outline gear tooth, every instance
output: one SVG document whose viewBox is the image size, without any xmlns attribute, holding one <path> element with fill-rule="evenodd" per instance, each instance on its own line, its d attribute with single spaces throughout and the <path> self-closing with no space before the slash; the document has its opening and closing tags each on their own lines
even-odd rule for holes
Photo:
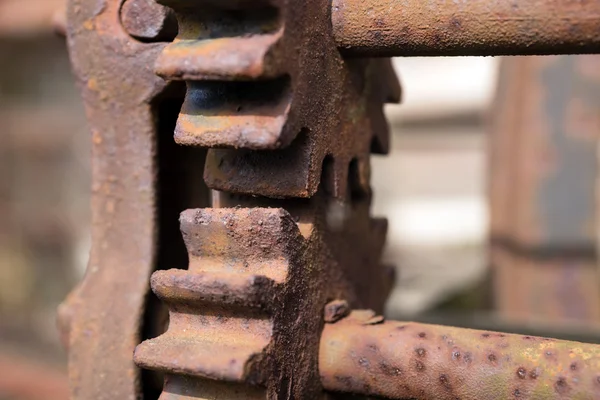
<svg viewBox="0 0 600 400">
<path fill-rule="evenodd" d="M 370 230 L 372 235 L 376 238 L 374 241 L 385 242 L 387 234 L 389 224 L 387 218 L 371 218 L 370 223 L 371 227 Z M 381 254 L 381 250 L 377 253 Z"/>
<path fill-rule="evenodd" d="M 374 154 L 380 154 L 385 155 L 389 153 L 390 149 L 390 136 L 388 123 L 383 111 L 384 110 L 376 110 L 371 113 L 371 127 L 373 134 L 372 138 L 370 151 Z"/>
<path fill-rule="evenodd" d="M 137 347 L 134 354 L 134 361 L 139 367 L 175 374 L 241 383 L 252 380 L 255 375 L 258 361 L 263 356 L 270 337 L 261 338 L 262 330 L 268 331 L 272 328 L 268 320 L 256 320 L 246 325 L 248 331 L 245 337 L 238 335 L 235 340 L 223 341 L 225 337 L 231 337 L 231 330 L 235 322 L 241 327 L 242 323 L 226 319 L 222 326 L 204 330 L 200 327 L 195 331 L 194 326 L 194 315 L 181 316 L 185 321 L 178 321 L 178 316 L 171 315 L 174 319 L 172 323 L 185 325 L 190 334 L 186 335 L 183 329 L 177 330 L 173 329 L 164 335 L 144 342 Z M 203 321 L 217 324 L 208 317 L 203 317 Z"/>
<path fill-rule="evenodd" d="M 217 305 L 229 307 L 246 307 L 259 310 L 269 307 L 269 300 L 275 293 L 275 282 L 264 276 L 249 273 L 229 272 L 208 272 L 192 273 L 181 270 L 157 271 L 152 277 L 152 290 L 164 302 L 170 304 L 196 304 Z"/>
<path fill-rule="evenodd" d="M 157 271 L 152 278 L 152 289 L 169 307 L 170 322 L 167 332 L 157 338 L 146 341 L 137 347 L 134 359 L 138 366 L 173 374 L 244 383 L 256 383 L 261 381 L 261 366 L 272 340 L 274 322 L 271 315 L 271 308 L 281 294 L 290 272 L 290 259 L 294 257 L 303 240 L 298 227 L 287 212 L 281 209 L 249 208 L 187 210 L 181 214 L 180 222 L 190 261 L 189 270 Z"/>
<path fill-rule="evenodd" d="M 257 150 L 273 149 L 281 146 L 291 100 L 289 75 L 277 54 L 284 31 L 275 1 L 173 1 L 163 2 L 173 7 L 181 28 L 175 41 L 166 46 L 155 65 L 155 72 L 166 80 L 185 80 L 188 84 L 188 91 L 176 126 L 175 137 L 177 143 L 190 146 L 243 148 Z M 215 24 L 214 19 L 221 19 L 221 24 Z"/>
<path fill-rule="evenodd" d="M 378 154 L 388 154 L 390 144 L 388 123 L 382 107 L 384 103 L 397 103 L 401 102 L 402 92 L 400 84 L 390 59 L 378 59 L 370 61 L 372 64 L 369 73 L 373 82 L 369 96 L 369 108 L 368 113 L 372 132 L 371 153 Z"/>
<path fill-rule="evenodd" d="M 167 46 L 156 62 L 155 70 L 158 75 L 168 80 L 184 80 L 191 81 L 214 80 L 232 81 L 276 78 L 285 74 L 268 54 L 281 37 L 281 31 L 271 34 L 264 34 L 245 37 L 238 37 L 196 40 L 180 39 Z"/>
<path fill-rule="evenodd" d="M 182 214 L 181 227 L 190 258 L 189 271 L 194 272 L 228 272 L 264 276 L 276 283 L 284 283 L 289 277 L 290 260 L 293 255 L 294 243 L 302 240 L 299 229 L 288 213 L 280 209 L 255 208 L 243 209 L 222 209 L 199 210 Z"/>
<path fill-rule="evenodd" d="M 383 102 L 387 103 L 401 103 L 403 94 L 401 84 L 390 59 L 380 59 L 378 60 L 380 71 L 381 87 L 385 89 L 381 92 L 384 94 Z"/>
<path fill-rule="evenodd" d="M 264 82 L 189 82 L 186 97 L 175 130 L 175 139 L 178 144 L 206 147 L 226 147 L 256 149 L 276 148 L 281 142 L 281 135 L 286 123 L 291 100 L 289 81 L 286 77 Z"/>
<path fill-rule="evenodd" d="M 297 146 L 282 150 L 267 152 L 253 152 L 224 149 L 212 149 L 208 152 L 204 175 L 206 185 L 213 189 L 231 193 L 247 194 L 277 198 L 309 198 L 315 194 L 319 186 L 320 174 L 312 174 L 309 165 L 313 163 L 312 154 L 308 154 L 304 151 L 299 151 Z M 253 166 L 250 173 L 239 174 L 241 170 L 248 170 L 248 164 Z M 300 148 L 304 148 L 305 144 L 297 144 Z"/>
</svg>

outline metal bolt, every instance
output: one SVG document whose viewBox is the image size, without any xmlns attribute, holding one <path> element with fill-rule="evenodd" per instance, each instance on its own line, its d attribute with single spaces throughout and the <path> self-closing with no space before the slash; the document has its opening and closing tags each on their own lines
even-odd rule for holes
<svg viewBox="0 0 600 400">
<path fill-rule="evenodd" d="M 177 23 L 173 11 L 167 7 L 159 4 L 154 0 L 126 0 L 121 9 L 121 23 L 125 30 L 133 37 L 143 41 L 172 41 L 177 34 Z"/>
</svg>

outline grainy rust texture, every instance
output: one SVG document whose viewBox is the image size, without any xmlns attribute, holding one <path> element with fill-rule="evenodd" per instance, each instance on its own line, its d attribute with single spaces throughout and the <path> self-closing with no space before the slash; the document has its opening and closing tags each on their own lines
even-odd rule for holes
<svg viewBox="0 0 600 400">
<path fill-rule="evenodd" d="M 166 79 L 187 81 L 188 91 L 176 128 L 175 137 L 179 144 L 217 148 L 209 152 L 205 175 L 209 187 L 231 193 L 250 194 L 276 198 L 297 197 L 309 198 L 317 192 L 326 156 L 332 157 L 332 183 L 334 196 L 341 198 L 345 196 L 350 163 L 354 162 L 361 175 L 362 190 L 368 190 L 369 151 L 386 152 L 388 147 L 387 128 L 381 105 L 387 101 L 399 101 L 400 89 L 389 60 L 364 60 L 344 61 L 338 52 L 331 31 L 328 1 L 312 0 L 308 2 L 268 1 L 253 3 L 242 1 L 205 2 L 161 0 L 164 4 L 172 6 L 178 15 L 180 27 L 177 39 L 167 47 L 157 62 L 157 72 Z M 250 150 L 279 150 L 268 152 L 256 152 Z"/>
<path fill-rule="evenodd" d="M 515 399 L 600 399 L 600 348 L 594 345 L 528 336 L 498 333 L 406 322 L 388 322 L 374 325 L 364 324 L 373 315 L 360 311 L 334 324 L 327 324 L 322 336 L 319 366 L 323 386 L 328 390 L 401 399 L 464 399 L 468 400 Z"/>
<path fill-rule="evenodd" d="M 320 192 L 309 201 L 285 202 L 285 209 L 276 207 L 278 202 L 262 200 L 237 198 L 221 199 L 221 205 L 244 205 L 246 208 L 219 208 L 185 211 L 181 217 L 182 233 L 188 249 L 190 262 L 189 270 L 159 271 L 152 276 L 152 290 L 169 305 L 171 319 L 168 331 L 162 336 L 142 343 L 136 350 L 134 359 L 138 365 L 168 373 L 162 399 L 183 399 L 177 393 L 179 387 L 202 387 L 206 390 L 220 392 L 224 381 L 233 383 L 230 390 L 245 391 L 260 398 L 286 397 L 295 398 L 319 398 L 321 391 L 317 369 L 318 348 L 323 321 L 323 307 L 330 298 L 346 298 L 351 305 L 369 304 L 381 310 L 393 281 L 378 264 L 385 231 L 380 224 L 370 222 L 368 215 L 360 212 L 345 223 L 350 232 L 330 230 L 326 222 L 324 201 L 328 198 Z M 365 245 L 355 245 L 353 249 L 346 247 L 350 243 L 358 243 L 358 233 L 371 232 Z M 260 203 L 271 208 L 250 207 Z M 350 256 L 360 261 L 351 263 Z"/>
<path fill-rule="evenodd" d="M 505 318 L 524 321 L 535 317 L 556 322 L 575 320 L 582 322 L 600 322 L 600 273 L 597 266 L 598 206 L 597 196 L 598 166 L 597 146 L 600 135 L 600 59 L 597 55 L 505 59 L 503 62 L 490 145 L 491 255 L 494 276 L 496 306 Z"/>
<path fill-rule="evenodd" d="M 562 54 L 595 53 L 600 52 L 600 3 L 594 0 L 549 1 L 545 0 L 493 1 L 486 0 L 464 1 L 442 0 L 427 1 L 417 0 L 332 0 L 332 20 L 336 42 L 344 54 L 356 56 L 449 56 Z"/>
<path fill-rule="evenodd" d="M 93 141 L 92 232 L 93 244 L 85 280 L 62 308 L 63 327 L 68 327 L 69 373 L 72 399 L 137 399 L 140 393 L 140 375 L 131 358 L 134 347 L 139 341 L 143 309 L 148 290 L 148 280 L 154 268 L 156 220 L 155 163 L 156 144 L 154 123 L 150 102 L 164 87 L 166 83 L 154 76 L 151 65 L 163 46 L 139 44 L 122 30 L 119 20 L 120 0 L 105 0 L 99 2 L 72 0 L 68 12 L 68 40 L 74 70 L 84 98 Z"/>
</svg>

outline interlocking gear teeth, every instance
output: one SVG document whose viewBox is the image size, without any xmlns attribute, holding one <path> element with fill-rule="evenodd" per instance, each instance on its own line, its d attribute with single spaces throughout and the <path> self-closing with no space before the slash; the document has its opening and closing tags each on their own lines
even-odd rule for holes
<svg viewBox="0 0 600 400">
<path fill-rule="evenodd" d="M 157 64 L 157 72 L 166 79 L 186 80 L 188 91 L 174 133 L 178 144 L 214 148 L 208 158 L 205 179 L 209 187 L 216 190 L 276 198 L 311 197 L 317 192 L 325 158 L 329 156 L 334 160 L 333 173 L 335 177 L 334 196 L 340 198 L 345 195 L 349 164 L 356 159 L 362 164 L 367 163 L 368 152 L 387 153 L 389 145 L 388 129 L 382 110 L 383 103 L 400 101 L 400 89 L 388 59 L 343 59 L 336 48 L 327 18 L 328 2 L 320 0 L 311 0 L 310 4 L 289 1 L 267 2 L 197 2 L 172 0 L 163 2 L 175 10 L 180 26 L 179 38 L 166 47 Z M 216 149 L 248 150 L 243 152 Z M 262 153 L 256 150 L 277 150 Z"/>
<path fill-rule="evenodd" d="M 286 122 L 291 100 L 289 79 L 284 77 L 279 79 L 257 82 L 218 82 L 214 81 L 188 82 L 186 97 L 175 130 L 175 139 L 178 144 L 208 147 L 218 147 L 226 143 L 234 144 L 234 147 L 253 148 L 269 147 L 281 140 L 280 134 Z"/>
<path fill-rule="evenodd" d="M 344 63 L 344 68 L 331 75 L 331 79 L 343 81 L 339 88 L 330 90 L 339 94 L 339 98 L 333 100 L 335 107 L 330 104 L 323 107 L 336 109 L 341 116 L 334 119 L 323 116 L 323 109 L 315 108 L 310 111 L 316 118 L 306 123 L 313 128 L 303 130 L 288 147 L 276 151 L 262 152 L 243 150 L 215 149 L 209 151 L 204 177 L 207 185 L 213 189 L 232 193 L 247 194 L 277 198 L 288 198 L 292 197 L 309 198 L 317 192 L 326 160 L 331 159 L 333 189 L 331 194 L 337 198 L 343 198 L 347 192 L 347 181 L 355 178 L 348 175 L 352 162 L 358 163 L 360 172 L 369 175 L 369 152 L 386 153 L 389 149 L 389 129 L 381 106 L 387 101 L 400 101 L 401 93 L 399 84 L 393 73 L 389 60 L 351 60 Z M 293 102 L 286 123 L 298 117 L 293 113 Z M 364 184 L 362 190 L 369 192 L 368 184 Z M 337 103 L 341 98 L 345 98 L 344 102 Z"/>
<path fill-rule="evenodd" d="M 223 187 L 254 196 L 217 193 L 213 206 L 235 208 L 186 212 L 182 220 L 191 270 L 160 271 L 151 279 L 154 290 L 170 308 L 171 322 L 166 334 L 141 344 L 135 356 L 137 363 L 166 372 L 161 400 L 222 399 L 326 399 L 324 390 L 365 396 L 446 398 L 525 397 L 547 392 L 578 398 L 596 398 L 600 357 L 598 346 L 540 338 L 389 321 L 371 311 L 354 311 L 343 320 L 344 311 L 326 322 L 322 310 L 335 299 L 349 308 L 381 308 L 391 286 L 380 260 L 387 223 L 370 218 L 369 153 L 387 151 L 387 127 L 382 118 L 381 104 L 401 96 L 386 60 L 342 59 L 333 38 L 330 0 L 170 0 L 180 10 L 181 38 L 211 46 L 220 40 L 226 48 L 240 38 L 283 32 L 279 40 L 262 55 L 239 51 L 237 67 L 228 60 L 207 60 L 203 50 L 196 54 L 203 67 L 178 60 L 170 71 L 187 79 L 193 90 L 184 111 L 192 119 L 176 138 L 182 143 L 244 150 L 212 150 L 207 171 Z M 68 34 L 73 65 L 82 88 L 94 140 L 93 244 L 86 279 L 60 310 L 64 336 L 69 343 L 69 372 L 74 400 L 89 400 L 154 398 L 155 376 L 135 368 L 130 355 L 141 337 L 153 337 L 163 324 L 162 312 L 147 295 L 149 275 L 157 268 L 184 267 L 185 259 L 171 229 L 172 211 L 207 203 L 195 175 L 189 173 L 204 154 L 177 150 L 163 142 L 172 129 L 172 109 L 182 99 L 174 97 L 178 85 L 166 85 L 149 71 L 165 45 L 131 39 L 138 36 L 120 12 L 128 13 L 123 0 L 70 0 Z M 560 36 L 567 33 L 573 46 L 589 50 L 593 41 L 576 44 L 578 33 L 588 34 L 596 20 L 578 30 L 583 14 L 565 20 L 562 12 L 554 13 L 567 22 L 552 40 L 537 40 L 537 51 L 566 51 Z M 357 0 L 344 4 L 378 28 L 359 37 L 379 42 L 387 24 Z M 263 97 L 243 98 L 253 84 L 262 95 L 272 82 L 287 83 Z M 424 29 L 399 6 L 395 17 L 412 23 L 413 33 Z M 399 38 L 437 38 L 439 27 L 431 25 L 433 35 L 406 35 L 402 23 Z M 495 51 L 485 42 L 474 40 L 466 50 Z M 145 14 L 143 20 L 161 25 L 160 16 Z M 565 13 L 583 9 L 569 1 Z M 216 89 L 208 98 L 202 89 L 214 84 Z M 473 5 L 487 9 L 478 18 L 489 12 L 489 1 Z M 530 18 L 513 18 L 522 29 Z M 266 197 L 308 197 L 281 201 Z M 521 38 L 520 51 L 527 47 L 528 38 Z M 528 8 L 545 11 L 535 1 Z M 334 13 L 346 7 L 333 3 Z M 395 7 L 381 7 L 386 15 Z M 187 31 L 184 18 L 193 22 Z"/>
<path fill-rule="evenodd" d="M 276 282 L 264 276 L 237 272 L 205 272 L 193 273 L 176 269 L 167 271 L 158 271 L 152 276 L 151 285 L 154 292 L 161 300 L 179 307 L 183 304 L 195 303 L 200 304 L 221 304 L 228 307 L 241 307 L 259 310 L 268 308 L 270 296 L 274 293 Z"/>
<path fill-rule="evenodd" d="M 175 41 L 167 46 L 157 60 L 156 73 L 168 80 L 183 80 L 187 82 L 188 90 L 176 128 L 175 138 L 178 144 L 206 147 L 226 147 L 256 149 L 276 148 L 283 144 L 282 134 L 287 119 L 291 101 L 290 78 L 285 58 L 280 56 L 284 29 L 278 8 L 269 2 L 223 2 L 163 1 L 175 9 L 179 24 L 179 34 Z"/>
<path fill-rule="evenodd" d="M 164 396 L 180 400 L 201 387 L 223 387 L 221 381 L 232 382 L 260 398 L 288 398 L 317 399 L 322 392 L 317 366 L 319 335 L 323 322 L 323 306 L 332 299 L 345 299 L 351 306 L 381 309 L 391 286 L 389 270 L 379 263 L 388 224 L 370 218 L 370 151 L 386 152 L 389 134 L 381 109 L 384 102 L 399 100 L 400 91 L 388 60 L 344 60 L 337 51 L 328 23 L 330 3 L 326 0 L 284 1 L 275 3 L 171 1 L 181 27 L 177 40 L 166 48 L 156 66 L 159 73 L 167 79 L 185 80 L 188 90 L 175 130 L 175 140 L 180 144 L 213 148 L 208 154 L 204 177 L 209 187 L 223 191 L 217 207 L 258 207 L 254 208 L 222 208 L 184 212 L 181 219 L 182 231 L 189 255 L 189 271 L 165 271 L 156 273 L 152 280 L 153 291 L 169 306 L 171 322 L 166 334 L 140 344 L 134 357 L 137 365 L 166 373 Z"/>
<path fill-rule="evenodd" d="M 157 61 L 156 71 L 159 76 L 169 80 L 186 80 L 190 81 L 211 80 L 237 81 L 274 78 L 284 75 L 283 71 L 271 59 L 273 58 L 269 54 L 274 45 L 281 39 L 282 31 L 270 34 L 260 34 L 244 37 L 230 37 L 200 40 L 178 39 L 173 43 L 167 46 Z"/>
<path fill-rule="evenodd" d="M 173 374 L 251 384 L 265 383 L 261 373 L 272 339 L 274 324 L 270 310 L 282 296 L 283 285 L 288 279 L 291 260 L 301 247 L 302 238 L 297 226 L 283 210 L 271 209 L 210 209 L 185 211 L 181 217 L 182 232 L 188 249 L 190 262 L 188 271 L 176 270 L 155 272 L 152 279 L 152 290 L 169 306 L 170 322 L 167 332 L 157 338 L 144 342 L 136 349 L 134 360 L 141 367 L 158 370 Z"/>
<path fill-rule="evenodd" d="M 139 344 L 134 357 L 136 364 L 144 368 L 164 371 L 167 375 L 163 396 L 175 387 L 199 388 L 198 379 L 209 388 L 224 381 L 240 384 L 250 393 L 257 391 L 257 398 L 271 398 L 265 393 L 282 393 L 281 385 L 291 376 L 314 383 L 301 385 L 307 394 L 319 392 L 314 367 L 318 337 L 304 333 L 319 330 L 322 323 L 322 308 L 329 298 L 345 298 L 353 306 L 381 309 L 390 287 L 389 277 L 379 263 L 387 226 L 385 220 L 368 219 L 370 197 L 357 199 L 344 217 L 346 229 L 330 228 L 326 222 L 328 198 L 321 193 L 313 199 L 282 202 L 268 199 L 236 198 L 224 195 L 219 201 L 225 206 L 237 204 L 251 207 L 254 203 L 277 207 L 278 203 L 287 204 L 291 214 L 279 208 L 220 208 L 184 211 L 180 219 L 182 232 L 189 256 L 189 270 L 158 271 L 152 277 L 152 289 L 170 309 L 170 324 L 166 334 Z M 187 397 L 171 394 L 173 399 L 183 399 Z M 365 239 L 357 240 L 357 234 Z"/>
</svg>

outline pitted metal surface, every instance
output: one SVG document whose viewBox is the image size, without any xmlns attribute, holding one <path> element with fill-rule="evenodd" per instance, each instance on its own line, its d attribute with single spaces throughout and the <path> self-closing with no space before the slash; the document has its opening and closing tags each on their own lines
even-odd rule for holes
<svg viewBox="0 0 600 400">
<path fill-rule="evenodd" d="M 372 325 L 372 313 L 355 312 L 347 318 L 326 326 L 322 336 L 319 366 L 322 381 L 325 388 L 330 390 L 381 396 L 397 399 L 576 399 L 595 399 L 600 397 L 600 347 L 594 345 L 530 336 L 498 333 L 406 322 L 388 322 Z"/>
<path fill-rule="evenodd" d="M 600 3 L 593 1 L 550 1 L 546 0 L 502 1 L 477 0 L 467 1 L 439 0 L 424 1 L 417 0 L 332 0 L 332 20 L 336 42 L 343 53 L 350 56 L 364 57 L 378 56 L 470 56 L 515 55 L 582 54 L 600 52 Z"/>
</svg>

